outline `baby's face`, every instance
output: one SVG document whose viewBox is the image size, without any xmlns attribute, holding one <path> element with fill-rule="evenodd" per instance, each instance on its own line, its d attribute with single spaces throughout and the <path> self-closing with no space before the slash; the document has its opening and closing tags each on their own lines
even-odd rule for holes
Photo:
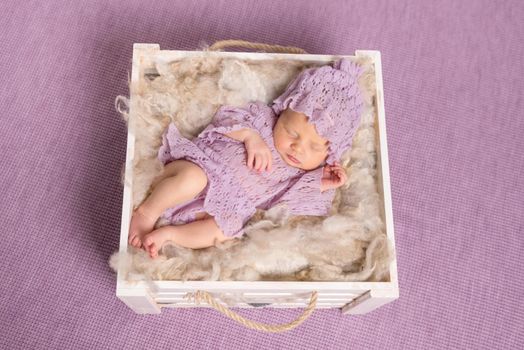
<svg viewBox="0 0 524 350">
<path fill-rule="evenodd" d="M 310 170 L 315 169 L 324 163 L 328 155 L 328 141 L 320 136 L 317 132 L 315 126 L 307 121 L 307 117 L 303 114 L 289 108 L 281 113 L 274 128 L 273 133 L 274 144 L 277 151 L 281 157 L 288 165 L 305 170 Z"/>
</svg>

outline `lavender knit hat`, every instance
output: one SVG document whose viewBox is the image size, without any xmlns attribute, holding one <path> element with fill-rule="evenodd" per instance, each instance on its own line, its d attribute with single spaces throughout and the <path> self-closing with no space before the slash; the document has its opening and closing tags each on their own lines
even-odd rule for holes
<svg viewBox="0 0 524 350">
<path fill-rule="evenodd" d="M 358 77 L 362 74 L 364 68 L 345 58 L 341 58 L 333 63 L 333 67 L 328 65 L 306 69 L 299 74 L 287 87 L 284 93 L 275 99 L 271 107 L 277 115 L 288 108 L 306 115 L 309 122 L 313 123 L 319 135 L 330 141 L 328 153 L 327 163 L 332 165 L 335 161 L 339 161 L 342 154 L 351 147 L 353 137 L 359 124 L 363 104 L 361 95 L 357 82 Z"/>
</svg>

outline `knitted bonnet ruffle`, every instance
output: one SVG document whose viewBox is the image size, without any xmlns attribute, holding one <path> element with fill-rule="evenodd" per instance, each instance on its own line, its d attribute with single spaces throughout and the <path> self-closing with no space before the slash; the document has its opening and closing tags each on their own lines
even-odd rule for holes
<svg viewBox="0 0 524 350">
<path fill-rule="evenodd" d="M 363 71 L 362 67 L 344 57 L 333 63 L 332 67 L 328 65 L 306 69 L 299 74 L 286 88 L 285 92 L 274 100 L 271 107 L 277 115 L 289 108 L 297 112 L 301 112 L 308 117 L 308 121 L 314 124 L 319 135 L 329 140 L 328 157 L 326 161 L 329 165 L 339 160 L 342 154 L 351 147 L 353 137 L 359 124 L 363 103 L 357 80 Z"/>
</svg>

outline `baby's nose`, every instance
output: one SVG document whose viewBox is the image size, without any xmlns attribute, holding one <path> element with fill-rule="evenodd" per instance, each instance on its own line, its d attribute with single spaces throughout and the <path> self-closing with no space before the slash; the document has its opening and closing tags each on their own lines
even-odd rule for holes
<svg viewBox="0 0 524 350">
<path fill-rule="evenodd" d="M 301 145 L 299 144 L 292 144 L 291 147 L 294 151 L 298 153 L 302 153 L 303 149 Z"/>
</svg>

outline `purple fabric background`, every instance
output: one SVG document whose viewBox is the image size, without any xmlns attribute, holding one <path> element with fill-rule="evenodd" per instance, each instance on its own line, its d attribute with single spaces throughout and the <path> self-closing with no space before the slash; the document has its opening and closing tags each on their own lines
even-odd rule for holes
<svg viewBox="0 0 524 350">
<path fill-rule="evenodd" d="M 0 98 L 1 114 L 0 133 L 1 161 L 0 165 L 2 266 L 0 271 L 0 347 L 12 349 L 198 348 L 405 349 L 512 349 L 524 347 L 523 263 L 524 133 L 523 103 L 524 9 L 522 1 L 333 1 L 320 4 L 316 1 L 155 1 L 97 1 L 93 2 L 50 1 L 0 1 Z M 165 310 L 161 316 L 136 315 L 115 297 L 115 276 L 106 262 L 118 245 L 122 195 L 119 173 L 125 160 L 126 126 L 112 107 L 115 95 L 128 93 L 126 84 L 134 42 L 159 43 L 162 49 L 197 49 L 201 43 L 233 38 L 301 47 L 314 54 L 352 54 L 355 49 L 376 49 L 382 51 L 391 178 L 401 299 L 363 316 L 342 316 L 338 310 L 318 310 L 302 326 L 283 334 L 268 334 L 246 329 L 211 309 Z M 257 321 L 280 323 L 294 319 L 302 310 L 239 310 L 241 314 Z"/>
</svg>

